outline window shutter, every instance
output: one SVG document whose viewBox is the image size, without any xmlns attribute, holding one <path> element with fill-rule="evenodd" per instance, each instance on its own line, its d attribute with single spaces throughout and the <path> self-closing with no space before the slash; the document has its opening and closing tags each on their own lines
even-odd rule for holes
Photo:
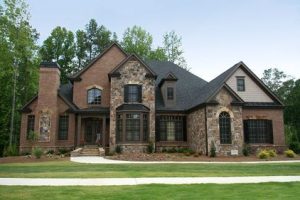
<svg viewBox="0 0 300 200">
<path fill-rule="evenodd" d="M 142 85 L 138 85 L 138 102 L 141 103 L 142 103 Z"/>
<path fill-rule="evenodd" d="M 125 85 L 124 88 L 124 102 L 128 102 L 128 92 L 129 88 L 128 90 L 128 85 Z"/>
</svg>

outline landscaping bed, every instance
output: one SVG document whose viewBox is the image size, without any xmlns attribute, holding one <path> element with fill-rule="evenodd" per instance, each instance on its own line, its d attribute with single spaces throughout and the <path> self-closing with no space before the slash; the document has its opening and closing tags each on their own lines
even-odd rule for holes
<svg viewBox="0 0 300 200">
<path fill-rule="evenodd" d="M 300 159 L 299 155 L 294 158 L 289 158 L 282 154 L 277 155 L 276 157 L 272 157 L 265 159 L 261 159 L 256 156 L 257 155 L 243 156 L 224 156 L 210 157 L 202 155 L 195 154 L 175 153 L 154 153 L 150 154 L 144 153 L 124 153 L 120 154 L 116 154 L 112 156 L 106 156 L 106 158 L 114 160 L 138 161 L 196 161 L 227 162 L 253 161 L 261 161 L 268 160 L 272 161 L 291 160 L 300 160 Z"/>
<path fill-rule="evenodd" d="M 56 161 L 67 161 L 71 159 L 68 157 L 63 157 L 59 155 L 55 155 L 51 156 L 43 155 L 45 156 L 40 156 L 42 157 L 38 159 L 34 157 L 26 156 L 17 156 L 1 157 L 0 160 L 0 164 L 3 163 L 24 163 L 39 162 Z"/>
</svg>

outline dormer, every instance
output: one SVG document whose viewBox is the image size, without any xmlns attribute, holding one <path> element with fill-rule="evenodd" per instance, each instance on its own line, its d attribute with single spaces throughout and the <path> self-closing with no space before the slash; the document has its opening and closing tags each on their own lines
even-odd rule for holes
<svg viewBox="0 0 300 200">
<path fill-rule="evenodd" d="M 176 105 L 176 83 L 178 79 L 177 78 L 172 72 L 168 72 L 165 77 L 160 81 L 159 85 L 158 85 L 161 91 L 161 93 L 163 97 L 164 103 L 166 107 L 172 107 Z"/>
</svg>

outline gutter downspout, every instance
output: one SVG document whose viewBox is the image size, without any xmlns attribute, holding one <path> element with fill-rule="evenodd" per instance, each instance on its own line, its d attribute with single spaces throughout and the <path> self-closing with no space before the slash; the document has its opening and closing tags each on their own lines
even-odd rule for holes
<svg viewBox="0 0 300 200">
<path fill-rule="evenodd" d="M 207 127 L 207 107 L 205 104 L 205 129 L 206 143 L 206 156 L 208 156 L 208 142 Z"/>
</svg>

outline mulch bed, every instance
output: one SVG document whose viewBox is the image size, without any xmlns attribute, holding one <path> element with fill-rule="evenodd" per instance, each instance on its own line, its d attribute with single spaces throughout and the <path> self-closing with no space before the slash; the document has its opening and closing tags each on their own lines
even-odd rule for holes
<svg viewBox="0 0 300 200">
<path fill-rule="evenodd" d="M 0 164 L 7 163 L 35 163 L 40 162 L 57 161 L 68 161 L 71 159 L 68 157 L 62 157 L 58 155 L 53 155 L 53 157 L 43 156 L 39 159 L 37 159 L 34 157 L 23 156 L 19 156 L 1 157 L 0 160 Z"/>
<path fill-rule="evenodd" d="M 254 155 L 246 156 L 248 157 L 242 156 L 220 156 L 212 158 L 207 156 L 199 155 L 188 155 L 188 156 L 183 153 L 155 153 L 151 154 L 141 153 L 121 153 L 123 154 L 118 154 L 111 156 L 105 156 L 109 159 L 117 160 L 136 161 L 198 161 L 229 162 L 250 161 L 261 161 L 268 160 L 272 161 L 291 160 L 300 160 L 300 159 L 299 155 L 294 158 L 289 158 L 284 155 L 276 155 L 278 156 L 274 158 L 264 159 L 260 159 L 258 158 Z"/>
</svg>

